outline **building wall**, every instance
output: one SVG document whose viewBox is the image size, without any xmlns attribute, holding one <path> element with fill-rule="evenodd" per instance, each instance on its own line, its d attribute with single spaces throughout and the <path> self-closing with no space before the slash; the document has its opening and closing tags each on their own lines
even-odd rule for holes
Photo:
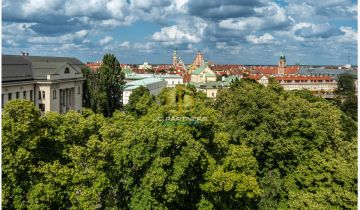
<svg viewBox="0 0 360 210">
<path fill-rule="evenodd" d="M 165 84 L 166 84 L 164 80 L 161 81 L 148 84 L 145 85 L 145 86 L 149 91 L 151 95 L 155 95 L 155 96 L 159 94 L 166 86 Z M 123 105 L 124 105 L 128 104 L 129 100 L 129 98 L 133 90 L 137 88 L 135 87 L 141 87 L 139 86 L 134 87 L 136 88 L 127 89 L 129 90 L 125 89 L 123 92 Z"/>
<path fill-rule="evenodd" d="M 200 83 L 204 83 L 212 81 L 216 81 L 216 76 L 205 76 L 202 74 L 198 75 L 191 75 L 191 81 L 193 82 Z"/>
<path fill-rule="evenodd" d="M 183 84 L 183 80 L 180 76 L 180 78 L 164 78 L 165 80 L 166 87 L 174 87 L 179 84 Z"/>
<path fill-rule="evenodd" d="M 28 83 L 23 82 L 25 83 L 21 83 L 3 84 L 2 87 L 2 107 L 9 101 L 8 94 L 11 93 L 12 97 L 11 101 L 16 99 L 16 93 L 20 94 L 19 95 L 19 99 L 34 100 L 30 98 L 30 92 L 32 91 L 34 95 L 34 84 L 32 83 L 26 82 Z M 27 98 L 24 98 L 24 91 L 26 95 L 25 97 Z"/>
<path fill-rule="evenodd" d="M 19 92 L 19 99 L 24 99 L 24 92 L 26 92 L 26 97 L 25 99 L 30 100 L 31 91 L 32 91 L 34 103 L 41 111 L 47 112 L 51 111 L 56 112 L 60 112 L 60 90 L 68 88 L 74 88 L 74 92 L 72 104 L 71 109 L 79 112 L 82 108 L 82 85 L 83 81 L 69 81 L 67 82 L 56 83 L 46 82 L 31 83 L 29 84 L 25 83 L 21 83 L 3 84 L 2 89 L 2 105 L 4 105 L 9 101 L 8 97 L 8 93 L 12 93 L 12 100 L 16 99 L 16 93 Z M 55 93 L 56 97 L 53 97 Z"/>
<path fill-rule="evenodd" d="M 334 80 L 334 82 L 313 82 L 315 83 L 307 82 L 298 82 L 300 83 L 292 82 L 287 83 L 285 82 L 280 82 L 280 84 L 284 89 L 285 90 L 297 90 L 306 89 L 312 91 L 327 91 L 332 92 L 336 90 L 337 88 L 337 84 Z"/>
<path fill-rule="evenodd" d="M 204 92 L 208 98 L 216 98 L 218 89 L 206 89 L 198 88 L 198 91 Z"/>
</svg>

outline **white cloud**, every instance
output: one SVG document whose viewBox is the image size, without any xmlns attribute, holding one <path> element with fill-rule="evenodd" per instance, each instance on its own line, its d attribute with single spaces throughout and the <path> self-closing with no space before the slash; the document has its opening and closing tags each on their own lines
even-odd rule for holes
<svg viewBox="0 0 360 210">
<path fill-rule="evenodd" d="M 57 43 L 62 44 L 76 42 L 81 42 L 88 36 L 89 32 L 88 30 L 81 30 L 74 33 L 71 33 L 67 34 L 57 37 L 44 36 L 30 37 L 27 42 L 41 44 L 53 44 Z"/>
<path fill-rule="evenodd" d="M 25 16 L 32 15 L 34 15 L 45 12 L 48 13 L 52 14 L 56 14 L 60 12 L 59 10 L 62 6 L 63 5 L 63 1 L 61 0 L 28 0 L 23 3 L 21 9 Z"/>
<path fill-rule="evenodd" d="M 130 42 L 129 41 L 125 41 L 123 42 L 118 46 L 121 48 L 130 48 Z"/>
<path fill-rule="evenodd" d="M 256 13 L 254 16 L 250 17 L 231 18 L 223 20 L 219 22 L 219 27 L 222 28 L 231 30 L 255 32 L 261 30 L 270 30 L 276 28 L 276 30 L 286 29 L 289 25 L 294 24 L 292 20 L 286 13 L 285 9 L 281 7 L 274 3 L 270 3 L 263 7 L 259 7 L 254 9 Z"/>
<path fill-rule="evenodd" d="M 274 38 L 271 34 L 267 33 L 263 34 L 265 35 L 260 36 L 250 35 L 246 36 L 246 40 L 251 43 L 256 44 L 266 44 L 273 43 L 274 39 Z"/>
<path fill-rule="evenodd" d="M 105 36 L 104 38 L 99 41 L 100 46 L 101 45 L 105 45 L 112 41 L 113 39 L 113 37 L 109 36 Z"/>
<path fill-rule="evenodd" d="M 204 35 L 204 32 L 207 26 L 206 22 L 198 18 L 196 18 L 196 22 L 191 23 L 183 21 L 176 25 L 171 26 L 167 27 L 163 27 L 160 32 L 156 32 L 152 35 L 152 39 L 155 41 L 161 42 L 166 45 L 177 45 L 189 43 L 199 43 L 202 39 Z"/>
</svg>

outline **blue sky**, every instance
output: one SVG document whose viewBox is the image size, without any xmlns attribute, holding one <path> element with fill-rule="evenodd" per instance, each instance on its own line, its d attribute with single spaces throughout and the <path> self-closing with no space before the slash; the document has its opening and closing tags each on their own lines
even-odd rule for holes
<svg viewBox="0 0 360 210">
<path fill-rule="evenodd" d="M 172 51 L 177 48 L 179 54 L 185 63 L 190 63 L 198 50 L 202 51 L 207 59 L 220 64 L 230 63 L 243 64 L 276 64 L 280 54 L 284 52 L 289 64 L 344 64 L 348 62 L 348 55 L 350 55 L 350 63 L 357 64 L 357 0 L 329 0 L 323 1 L 305 0 L 190 0 L 46 0 L 3 0 L 2 46 L 2 54 L 19 54 L 23 51 L 28 52 L 32 55 L 75 56 L 84 62 L 100 60 L 105 53 L 114 53 L 121 63 L 171 63 Z"/>
</svg>

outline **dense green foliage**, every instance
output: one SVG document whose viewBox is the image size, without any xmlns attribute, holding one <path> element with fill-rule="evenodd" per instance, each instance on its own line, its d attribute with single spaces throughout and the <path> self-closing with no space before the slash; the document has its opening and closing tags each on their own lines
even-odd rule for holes
<svg viewBox="0 0 360 210">
<path fill-rule="evenodd" d="M 120 64 L 114 55 L 110 54 L 105 54 L 102 61 L 103 62 L 97 73 L 90 73 L 88 69 L 84 69 L 83 72 L 87 80 L 84 85 L 84 106 L 91 109 L 95 112 L 104 114 L 104 116 L 111 116 L 114 111 L 122 108 L 122 93 L 124 88 L 125 82 L 123 81 L 125 76 L 121 71 Z"/>
<path fill-rule="evenodd" d="M 125 107 L 125 111 L 130 114 L 138 118 L 139 117 L 145 115 L 152 104 L 155 100 L 153 96 L 151 94 L 150 96 L 150 91 L 146 88 L 142 86 L 139 87 L 134 90 L 133 90 L 129 98 L 129 102 L 128 103 Z"/>
<path fill-rule="evenodd" d="M 82 114 L 71 112 L 64 114 L 50 113 L 40 116 L 39 111 L 31 102 L 14 100 L 6 104 L 3 114 L 3 133 L 2 202 L 5 209 L 210 209 L 357 209 L 357 158 L 356 123 L 339 109 L 325 100 L 310 96 L 305 92 L 285 92 L 274 82 L 265 87 L 249 79 L 234 82 L 229 89 L 223 89 L 214 103 L 204 103 L 204 93 L 199 93 L 191 86 L 180 86 L 165 89 L 154 101 L 145 88 L 138 88 L 125 112 L 115 111 L 108 119 L 85 108 Z"/>
<path fill-rule="evenodd" d="M 337 104 L 343 112 L 356 121 L 357 121 L 357 108 L 358 101 L 356 93 L 355 78 L 355 76 L 350 74 L 343 74 L 339 76 L 338 81 L 337 97 L 336 100 Z"/>
</svg>

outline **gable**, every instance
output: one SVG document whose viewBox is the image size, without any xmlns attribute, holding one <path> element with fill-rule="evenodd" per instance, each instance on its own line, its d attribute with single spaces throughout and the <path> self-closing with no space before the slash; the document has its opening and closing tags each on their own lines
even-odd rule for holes
<svg viewBox="0 0 360 210">
<path fill-rule="evenodd" d="M 64 74 L 68 75 L 72 75 L 80 73 L 79 71 L 67 63 L 63 63 L 63 64 L 57 67 L 54 73 L 51 74 L 56 74 L 60 75 Z"/>
</svg>

